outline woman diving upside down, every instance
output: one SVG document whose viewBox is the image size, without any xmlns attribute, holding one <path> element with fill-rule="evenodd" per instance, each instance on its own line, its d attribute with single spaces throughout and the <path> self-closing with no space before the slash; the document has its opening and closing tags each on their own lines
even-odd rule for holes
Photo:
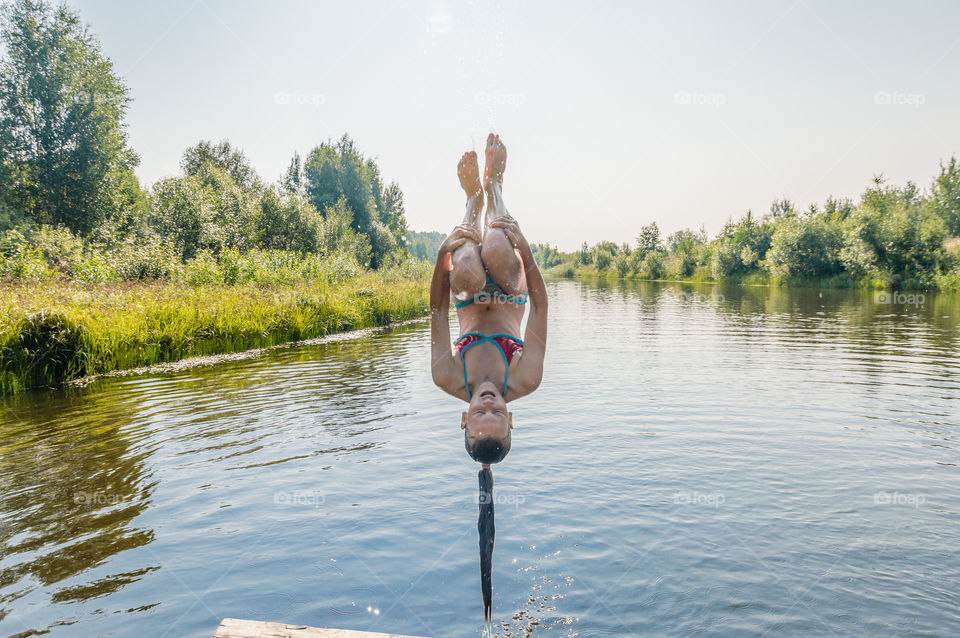
<svg viewBox="0 0 960 638">
<path fill-rule="evenodd" d="M 504 205 L 501 192 L 507 152 L 499 137 L 491 132 L 487 141 L 484 176 L 481 184 L 476 152 L 464 153 L 458 165 L 458 177 L 468 199 L 464 219 L 441 244 L 431 284 L 431 349 L 433 382 L 445 392 L 470 403 L 461 420 L 467 453 L 483 466 L 479 474 L 480 493 L 478 529 L 480 536 L 481 574 L 485 624 L 489 624 L 492 600 L 491 568 L 494 539 L 493 480 L 490 465 L 501 461 L 511 449 L 513 416 L 506 403 L 534 392 L 541 383 L 547 333 L 547 300 L 544 282 L 528 243 Z M 451 291 L 455 300 L 460 333 L 451 349 L 449 313 Z M 523 339 L 518 338 L 526 306 L 531 307 Z M 487 204 L 485 224 L 480 225 L 485 195 Z"/>
</svg>

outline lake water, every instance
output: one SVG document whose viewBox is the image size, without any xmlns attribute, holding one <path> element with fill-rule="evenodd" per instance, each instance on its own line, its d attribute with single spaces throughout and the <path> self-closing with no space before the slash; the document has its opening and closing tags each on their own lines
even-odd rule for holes
<svg viewBox="0 0 960 638">
<path fill-rule="evenodd" d="M 536 394 L 511 404 L 516 425 L 512 454 L 495 469 L 497 538 L 494 556 L 494 616 L 500 634 L 516 636 L 957 636 L 960 628 L 960 296 L 878 297 L 871 292 L 642 283 L 551 282 L 550 340 L 543 384 Z M 479 635 L 482 622 L 476 524 L 477 466 L 465 454 L 458 420 L 462 404 L 432 387 L 427 322 L 422 322 L 349 341 L 276 350 L 257 358 L 164 374 L 102 379 L 83 389 L 35 393 L 4 401 L 0 413 L 0 635 L 209 637 L 223 616 L 440 637 Z"/>
</svg>

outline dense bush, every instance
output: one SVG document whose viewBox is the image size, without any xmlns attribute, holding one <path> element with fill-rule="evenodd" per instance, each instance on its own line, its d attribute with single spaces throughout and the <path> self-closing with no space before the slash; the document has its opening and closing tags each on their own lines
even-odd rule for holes
<svg viewBox="0 0 960 638">
<path fill-rule="evenodd" d="M 664 273 L 664 264 L 666 253 L 663 249 L 649 250 L 644 257 L 639 270 L 648 278 L 653 279 L 658 279 L 663 277 Z"/>
<path fill-rule="evenodd" d="M 593 262 L 593 252 L 588 246 L 587 242 L 584 241 L 580 249 L 575 255 L 575 263 L 578 265 L 591 265 Z"/>
<path fill-rule="evenodd" d="M 600 248 L 594 251 L 593 261 L 595 264 L 598 271 L 601 272 L 605 271 L 610 265 L 614 255 L 606 248 Z"/>
<path fill-rule="evenodd" d="M 956 236 L 960 235 L 960 164 L 954 156 L 946 165 L 941 164 L 941 171 L 935 180 L 931 190 L 930 203 L 933 212 L 944 221 L 947 232 L 951 235 Z"/>
<path fill-rule="evenodd" d="M 552 247 L 547 243 L 533 243 L 531 248 L 535 261 L 541 269 L 550 268 L 559 264 L 562 262 L 562 257 L 558 250 Z"/>
<path fill-rule="evenodd" d="M 769 249 L 766 254 L 765 267 L 775 279 L 790 277 L 806 278 L 829 277 L 841 272 L 840 252 L 843 238 L 841 229 L 820 217 L 805 218 L 792 215 L 777 224 Z"/>
<path fill-rule="evenodd" d="M 613 261 L 614 267 L 618 274 L 619 278 L 624 278 L 630 270 L 631 268 L 630 260 L 628 254 L 621 253 L 616 256 Z"/>
</svg>

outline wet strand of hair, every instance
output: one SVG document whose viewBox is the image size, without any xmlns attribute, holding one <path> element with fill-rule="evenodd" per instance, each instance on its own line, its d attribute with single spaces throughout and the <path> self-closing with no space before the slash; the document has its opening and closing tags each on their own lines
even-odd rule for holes
<svg viewBox="0 0 960 638">
<path fill-rule="evenodd" d="M 480 494 L 479 501 L 478 524 L 481 577 L 481 586 L 484 609 L 484 627 L 489 626 L 492 610 L 492 559 L 495 537 L 494 504 L 493 495 L 493 476 L 489 466 L 485 465 L 480 471 L 478 475 Z"/>
</svg>

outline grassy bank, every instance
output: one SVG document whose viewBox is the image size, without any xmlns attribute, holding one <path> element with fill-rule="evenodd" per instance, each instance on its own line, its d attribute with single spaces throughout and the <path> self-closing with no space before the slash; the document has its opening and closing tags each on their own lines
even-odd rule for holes
<svg viewBox="0 0 960 638">
<path fill-rule="evenodd" d="M 654 276 L 646 272 L 628 272 L 621 274 L 613 269 L 599 270 L 593 265 L 576 264 L 572 260 L 552 267 L 543 272 L 546 277 L 554 279 L 567 279 L 649 281 L 749 285 L 775 285 L 791 287 L 834 288 L 885 288 L 882 282 L 871 280 L 855 280 L 846 274 L 822 278 L 801 278 L 797 277 L 774 280 L 765 272 L 756 272 L 734 275 L 722 280 L 715 279 L 702 269 L 690 276 L 684 277 Z"/>
<path fill-rule="evenodd" d="M 315 279 L 269 286 L 252 283 L 195 285 L 161 280 L 95 284 L 83 284 L 60 280 L 45 282 L 9 282 L 0 284 L 0 394 L 10 394 L 37 387 L 56 386 L 87 375 L 177 360 L 190 356 L 229 353 L 348 330 L 387 324 L 427 314 L 429 273 L 423 268 L 364 273 L 333 283 Z"/>
<path fill-rule="evenodd" d="M 893 280 L 889 277 L 867 275 L 856 278 L 847 273 L 818 277 L 787 276 L 775 277 L 760 269 L 744 273 L 735 273 L 720 279 L 713 277 L 707 268 L 697 268 L 688 276 L 628 270 L 620 272 L 614 268 L 598 269 L 594 264 L 584 265 L 570 258 L 544 270 L 544 276 L 555 279 L 589 279 L 652 281 L 666 281 L 696 283 L 825 288 L 895 289 L 900 290 L 960 290 L 960 273 L 956 270 L 934 276 L 933 285 L 918 279 L 904 278 Z"/>
</svg>

